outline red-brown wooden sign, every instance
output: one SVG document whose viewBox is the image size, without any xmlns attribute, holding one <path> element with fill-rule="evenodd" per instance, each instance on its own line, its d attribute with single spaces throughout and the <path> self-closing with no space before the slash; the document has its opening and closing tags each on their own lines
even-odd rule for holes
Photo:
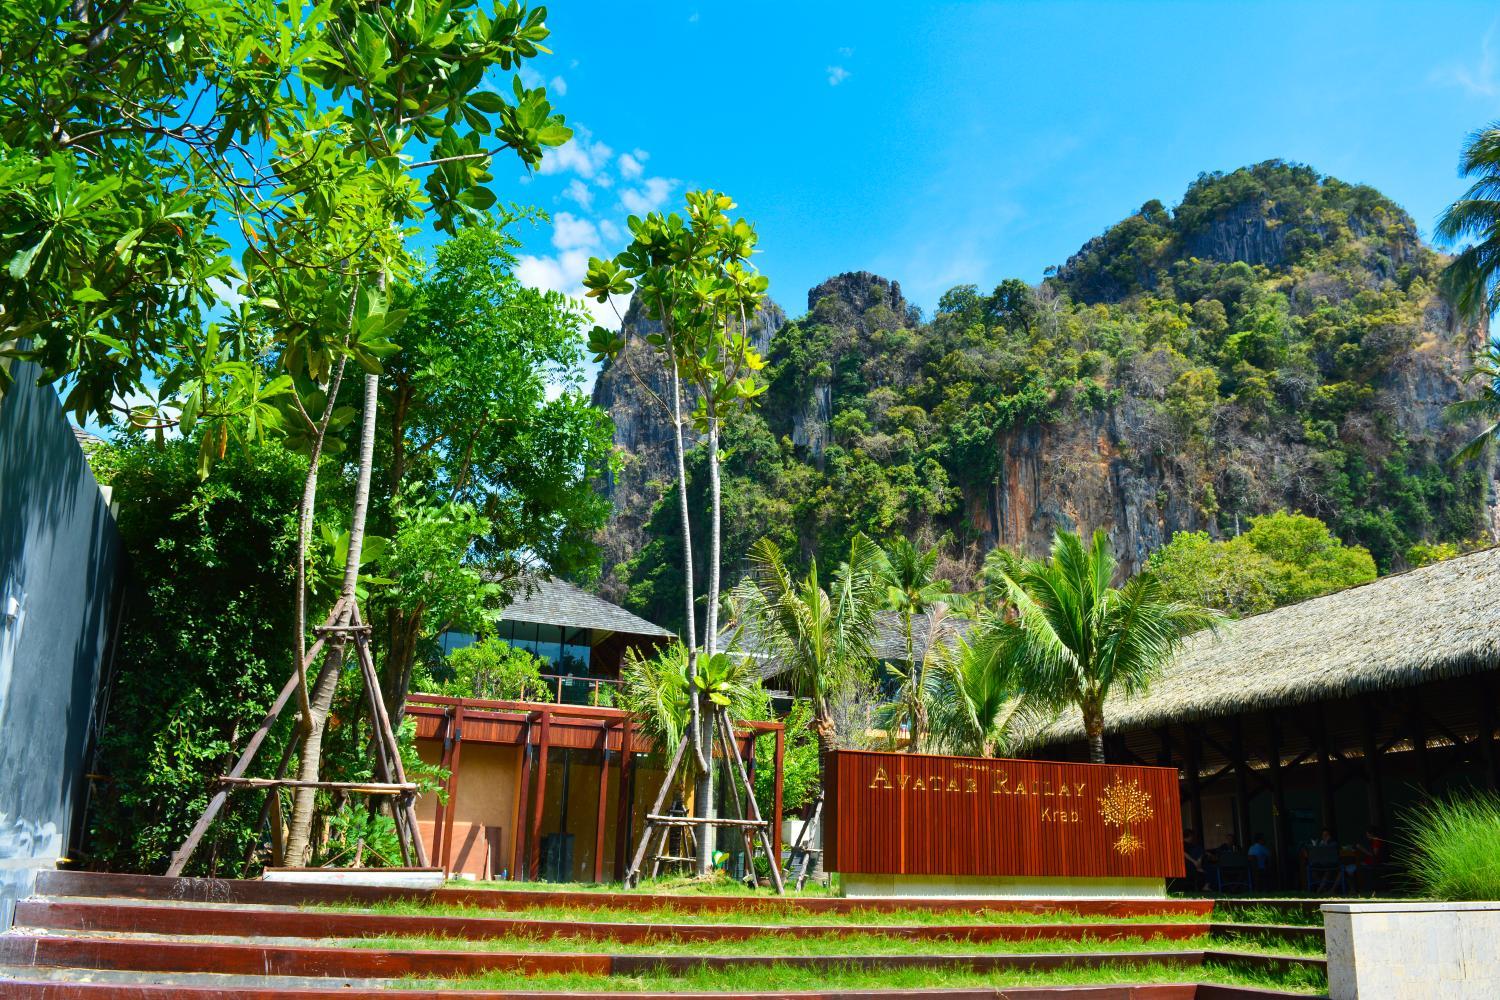
<svg viewBox="0 0 1500 1000">
<path fill-rule="evenodd" d="M 1180 877 L 1184 871 L 1177 770 L 1169 768 L 1085 764 L 836 750 L 828 756 L 828 808 L 824 834 L 825 866 L 835 872 L 912 875 L 1127 877 Z"/>
</svg>

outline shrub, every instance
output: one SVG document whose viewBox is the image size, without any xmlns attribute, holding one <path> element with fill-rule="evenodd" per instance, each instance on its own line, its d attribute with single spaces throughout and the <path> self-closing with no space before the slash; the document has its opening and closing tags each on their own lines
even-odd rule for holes
<svg viewBox="0 0 1500 1000">
<path fill-rule="evenodd" d="M 1500 900 L 1500 797 L 1485 794 L 1434 802 L 1414 809 L 1410 820 L 1411 875 L 1426 894 L 1438 899 L 1452 901 Z"/>
<path fill-rule="evenodd" d="M 449 696 L 514 701 L 549 700 L 549 688 L 541 676 L 542 661 L 536 656 L 497 637 L 490 637 L 452 651 L 443 663 L 430 669 L 418 667 L 412 689 Z"/>
</svg>

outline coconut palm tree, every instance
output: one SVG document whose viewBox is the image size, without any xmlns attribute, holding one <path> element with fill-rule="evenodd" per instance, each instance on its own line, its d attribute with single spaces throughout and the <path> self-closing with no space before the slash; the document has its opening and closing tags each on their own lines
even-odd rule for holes
<svg viewBox="0 0 1500 1000">
<path fill-rule="evenodd" d="M 1118 566 L 1105 531 L 1096 530 L 1087 546 L 1077 533 L 1057 531 L 1047 560 L 1021 559 L 1009 570 L 1001 572 L 1001 583 L 1012 613 L 986 620 L 983 641 L 991 646 L 1000 685 L 1038 704 L 1073 705 L 1081 711 L 1092 762 L 1105 763 L 1103 740 L 1105 699 L 1113 689 L 1137 694 L 1157 676 L 1190 633 L 1216 626 L 1223 618 L 1217 611 L 1166 598 L 1159 582 L 1148 571 L 1135 575 L 1121 589 L 1110 586 Z"/>
<path fill-rule="evenodd" d="M 1015 750 L 1020 734 L 1016 724 L 1031 714 L 1023 712 L 1024 699 L 1008 686 L 1009 678 L 996 637 L 1000 634 L 989 617 L 977 621 L 973 641 L 957 638 L 929 662 L 929 695 L 932 703 L 930 739 L 933 747 L 949 753 L 968 756 L 994 756 Z"/>
<path fill-rule="evenodd" d="M 1450 244 L 1469 239 L 1475 241 L 1459 252 L 1445 269 L 1441 281 L 1444 290 L 1462 316 L 1472 320 L 1491 314 L 1500 308 L 1500 121 L 1470 134 L 1461 153 L 1460 175 L 1474 179 L 1469 189 L 1442 214 L 1435 229 L 1435 237 Z"/>
<path fill-rule="evenodd" d="M 926 681 L 922 664 L 915 655 L 914 619 L 951 598 L 951 586 L 934 575 L 940 552 L 936 547 L 922 550 L 904 536 L 892 542 L 886 551 L 881 575 L 886 589 L 885 601 L 887 609 L 896 611 L 901 617 L 906 654 L 903 663 L 887 668 L 900 679 L 902 695 L 897 705 L 902 708 L 903 722 L 910 728 L 909 751 L 919 752 L 927 729 L 927 700 L 923 695 Z M 929 632 L 933 623 L 928 621 Z"/>
<path fill-rule="evenodd" d="M 916 632 L 909 618 L 906 623 L 907 633 L 906 660 L 886 664 L 886 671 L 898 683 L 896 699 L 880 707 L 879 719 L 893 749 L 898 742 L 898 735 L 903 728 L 910 734 L 905 748 L 910 752 L 921 752 L 931 733 L 930 718 L 933 704 L 938 698 L 939 671 L 951 652 L 950 644 L 954 639 L 954 623 L 945 604 L 940 602 L 928 606 L 923 613 L 921 653 L 916 652 Z"/>
<path fill-rule="evenodd" d="M 848 559 L 835 570 L 826 589 L 815 558 L 804 577 L 793 577 L 777 545 L 763 538 L 750 548 L 752 575 L 737 586 L 732 597 L 735 618 L 747 637 L 751 637 L 761 653 L 779 665 L 793 695 L 809 700 L 821 753 L 834 745 L 833 705 L 838 696 L 849 689 L 861 671 L 871 670 L 876 616 L 883 598 L 880 572 L 884 557 L 878 546 L 861 533 L 853 538 Z"/>
<path fill-rule="evenodd" d="M 621 671 L 620 702 L 636 719 L 643 737 L 670 757 L 690 731 L 692 693 L 696 686 L 701 696 L 729 710 L 732 716 L 741 716 L 745 707 L 754 704 L 760 684 L 754 662 L 745 657 L 723 652 L 704 657 L 699 651 L 695 670 L 690 680 L 690 649 L 680 642 L 675 642 L 653 655 L 644 655 L 634 648 L 627 649 Z"/>
</svg>

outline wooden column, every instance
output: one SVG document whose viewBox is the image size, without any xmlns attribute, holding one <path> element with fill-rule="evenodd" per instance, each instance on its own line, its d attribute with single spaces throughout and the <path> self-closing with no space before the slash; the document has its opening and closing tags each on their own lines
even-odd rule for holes
<svg viewBox="0 0 1500 1000">
<path fill-rule="evenodd" d="M 1496 726 L 1495 690 L 1489 678 L 1479 676 L 1477 683 L 1480 752 L 1485 774 L 1486 785 L 1492 791 L 1500 791 L 1500 762 L 1497 757 L 1494 735 Z"/>
<path fill-rule="evenodd" d="M 1331 755 L 1324 711 L 1320 704 L 1314 708 L 1316 734 L 1318 746 L 1318 769 L 1321 804 L 1321 825 L 1339 835 L 1335 828 L 1335 792 L 1331 771 Z"/>
<path fill-rule="evenodd" d="M 513 839 L 513 857 L 511 871 L 511 880 L 524 880 L 526 876 L 525 859 L 526 861 L 525 836 L 530 800 L 533 754 L 532 745 L 532 713 L 528 713 L 522 739 L 522 770 L 519 790 L 516 828 Z"/>
<path fill-rule="evenodd" d="M 527 867 L 528 877 L 534 881 L 538 878 L 542 852 L 541 845 L 541 832 L 547 780 L 547 769 L 550 739 L 551 710 L 543 709 L 541 713 L 541 720 L 539 734 L 539 748 L 537 758 L 536 793 L 531 821 Z"/>
<path fill-rule="evenodd" d="M 445 875 L 452 875 L 452 849 L 454 821 L 456 814 L 456 798 L 461 759 L 462 737 L 462 730 L 464 715 L 464 708 L 461 704 L 454 707 L 450 734 L 451 750 L 448 781 L 446 785 L 447 805 L 443 815 L 442 850 L 442 865 Z"/>
<path fill-rule="evenodd" d="M 1240 850 L 1248 850 L 1251 835 L 1250 810 L 1251 801 L 1249 764 L 1245 754 L 1242 719 L 1237 715 L 1232 718 L 1231 727 L 1231 750 L 1234 756 L 1234 772 L 1236 783 L 1237 808 L 1239 821 L 1237 832 Z"/>
<path fill-rule="evenodd" d="M 774 798 L 771 836 L 775 865 L 780 866 L 782 844 L 785 731 L 784 727 L 774 730 Z"/>
<path fill-rule="evenodd" d="M 432 856 L 441 867 L 443 855 L 443 832 L 447 803 L 451 796 L 445 783 L 444 794 L 437 799 L 433 828 L 433 840 L 431 846 Z M 440 726 L 442 737 L 442 751 L 440 757 L 440 767 L 449 771 L 451 777 L 451 761 L 453 745 L 454 715 L 455 708 L 450 706 L 444 709 L 444 714 Z"/>
<path fill-rule="evenodd" d="M 1378 718 L 1373 699 L 1365 697 L 1362 706 L 1362 751 L 1364 758 L 1364 770 L 1367 789 L 1367 812 L 1369 825 L 1385 830 L 1385 808 L 1377 733 Z"/>
<path fill-rule="evenodd" d="M 1408 706 L 1407 721 L 1409 737 L 1417 768 L 1419 784 L 1425 796 L 1431 796 L 1433 788 L 1431 769 L 1426 746 L 1427 735 L 1418 692 L 1410 689 L 1406 695 Z"/>
<path fill-rule="evenodd" d="M 596 833 L 593 872 L 593 881 L 598 883 L 603 881 L 603 860 L 605 841 L 608 778 L 609 772 L 609 749 L 608 745 L 609 723 L 606 719 L 601 725 L 601 757 L 596 822 Z"/>
<path fill-rule="evenodd" d="M 1206 847 L 1200 783 L 1201 757 L 1201 748 L 1199 735 L 1193 726 L 1186 726 L 1185 730 L 1186 752 L 1186 778 L 1188 789 L 1189 816 L 1193 829 L 1200 842 Z"/>
<path fill-rule="evenodd" d="M 1273 800 L 1273 826 L 1272 835 L 1278 873 L 1278 884 L 1284 891 L 1296 884 L 1296 859 L 1292 856 L 1294 851 L 1290 830 L 1290 816 L 1287 808 L 1281 760 L 1282 754 L 1280 718 L 1274 713 L 1266 713 L 1268 763 Z"/>
<path fill-rule="evenodd" d="M 631 793 L 633 787 L 634 765 L 634 754 L 631 746 L 633 737 L 633 720 L 627 715 L 622 728 L 621 737 L 621 755 L 619 768 L 617 800 L 615 863 L 615 878 L 618 882 L 623 880 L 630 849 L 633 829 L 633 805 Z"/>
</svg>

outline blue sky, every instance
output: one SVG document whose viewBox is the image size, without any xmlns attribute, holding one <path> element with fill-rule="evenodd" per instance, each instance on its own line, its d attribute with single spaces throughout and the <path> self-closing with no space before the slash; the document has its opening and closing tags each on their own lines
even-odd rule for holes
<svg viewBox="0 0 1500 1000">
<path fill-rule="evenodd" d="M 805 311 L 807 289 L 829 275 L 865 268 L 895 279 L 924 311 L 955 283 L 989 287 L 1012 275 L 1034 283 L 1088 239 L 1153 197 L 1174 205 L 1195 175 L 1279 157 L 1382 190 L 1410 211 L 1426 235 L 1440 210 L 1464 188 L 1455 171 L 1459 146 L 1467 131 L 1500 117 L 1500 8 L 1481 3 L 1101 3 L 841 4 L 560 2 L 548 8 L 554 54 L 533 64 L 579 135 L 531 178 L 496 171 L 499 194 L 552 212 L 554 223 L 528 233 L 521 274 L 535 283 L 575 293 L 588 255 L 618 250 L 627 214 L 678 204 L 688 188 L 711 186 L 731 193 L 761 234 L 760 268 L 771 278 L 771 295 L 794 316 Z"/>
</svg>

